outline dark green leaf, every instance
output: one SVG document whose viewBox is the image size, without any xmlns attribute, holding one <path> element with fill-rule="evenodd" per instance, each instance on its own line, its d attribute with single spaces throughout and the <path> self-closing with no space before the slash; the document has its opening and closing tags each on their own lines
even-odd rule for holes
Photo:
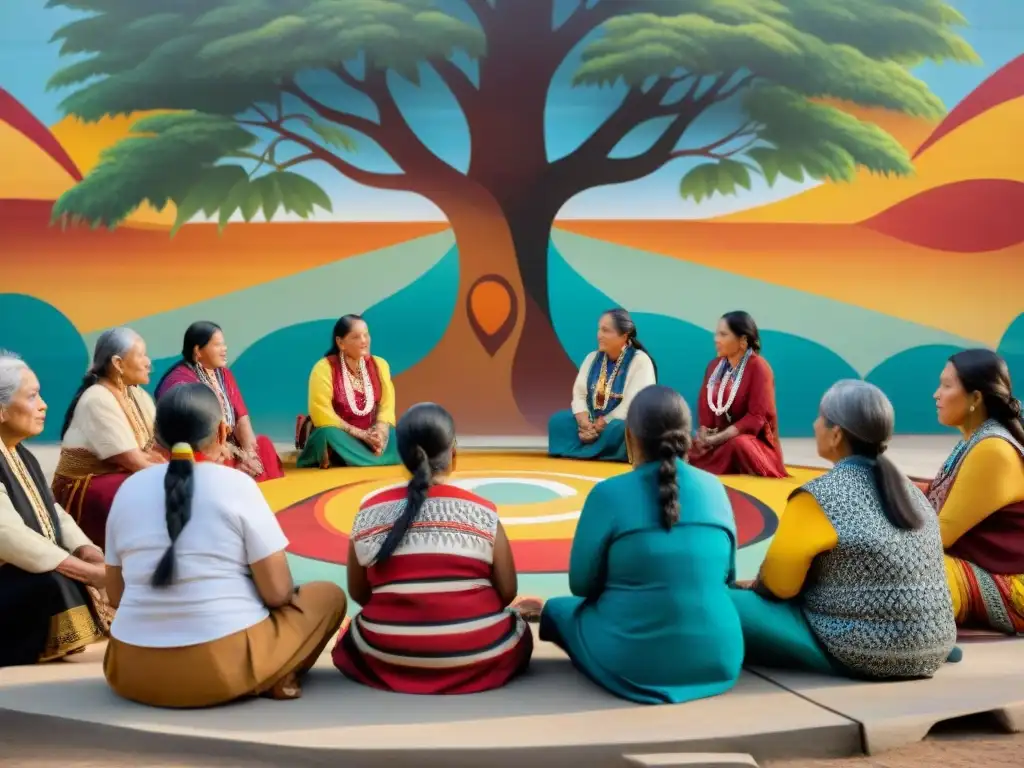
<svg viewBox="0 0 1024 768">
<path fill-rule="evenodd" d="M 308 123 L 308 127 L 328 146 L 343 149 L 347 151 L 353 151 L 357 148 L 355 142 L 351 135 L 334 124 L 328 123 L 321 121 L 313 120 Z"/>
</svg>

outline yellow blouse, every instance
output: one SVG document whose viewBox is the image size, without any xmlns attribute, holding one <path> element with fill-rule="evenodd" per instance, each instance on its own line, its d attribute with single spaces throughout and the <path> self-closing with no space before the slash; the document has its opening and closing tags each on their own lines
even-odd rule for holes
<svg viewBox="0 0 1024 768">
<path fill-rule="evenodd" d="M 1024 501 L 1024 464 L 1014 446 L 1000 438 L 989 438 L 979 442 L 966 457 L 939 516 L 943 545 L 948 548 L 970 529 L 998 510 L 1010 504 Z M 759 577 L 762 585 L 779 599 L 789 599 L 799 595 L 815 557 L 832 549 L 838 544 L 838 536 L 824 512 L 810 493 L 800 492 L 789 501 L 781 517 L 778 529 L 767 552 Z"/>
<path fill-rule="evenodd" d="M 978 442 L 966 456 L 939 515 L 940 528 L 944 547 L 948 548 L 969 530 L 995 512 L 1011 504 L 1024 501 L 1024 462 L 1014 445 L 1001 438 L 990 437 Z"/>
<path fill-rule="evenodd" d="M 321 358 L 314 366 L 310 374 L 308 393 L 308 410 L 314 427 L 342 427 L 342 420 L 335 411 L 333 405 L 334 386 L 333 381 L 333 372 L 330 362 L 327 358 Z M 395 392 L 388 363 L 381 357 L 373 356 L 379 374 L 381 385 L 381 396 L 377 408 L 376 420 L 393 426 L 396 422 L 395 409 Z"/>
</svg>

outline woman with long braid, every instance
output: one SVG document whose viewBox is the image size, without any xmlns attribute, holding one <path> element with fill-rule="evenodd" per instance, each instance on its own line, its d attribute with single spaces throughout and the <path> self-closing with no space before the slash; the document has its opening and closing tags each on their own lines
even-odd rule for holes
<svg viewBox="0 0 1024 768">
<path fill-rule="evenodd" d="M 500 687 L 527 667 L 532 653 L 532 635 L 524 621 L 508 607 L 517 593 L 517 578 L 511 548 L 492 503 L 446 480 L 455 466 L 455 426 L 451 416 L 437 404 L 425 403 L 413 406 L 398 422 L 396 433 L 398 455 L 412 476 L 406 486 L 379 491 L 364 501 L 354 521 L 347 560 L 349 595 L 364 607 L 334 647 L 333 660 L 341 672 L 360 683 L 380 689 L 417 694 L 451 694 L 472 693 Z"/>
<path fill-rule="evenodd" d="M 341 626 L 347 599 L 339 586 L 321 581 L 295 588 L 284 552 L 288 542 L 253 478 L 240 470 L 201 460 L 203 455 L 217 456 L 228 437 L 220 402 L 212 390 L 203 384 L 183 384 L 168 392 L 156 406 L 156 437 L 170 452 L 171 462 L 137 472 L 122 485 L 108 518 L 106 560 L 108 597 L 117 609 L 105 662 L 106 679 L 115 692 L 128 699 L 154 706 L 194 708 L 217 705 L 251 695 L 290 700 L 301 695 L 300 680 Z"/>
<path fill-rule="evenodd" d="M 710 474 L 687 465 L 685 458 L 691 446 L 691 415 L 683 398 L 669 387 L 651 386 L 637 393 L 626 416 L 626 437 L 635 470 L 598 483 L 587 496 L 574 537 L 569 565 L 569 585 L 573 596 L 550 599 L 542 608 L 539 636 L 560 646 L 584 674 L 616 696 L 641 703 L 678 703 L 720 694 L 730 689 L 738 678 L 744 653 L 738 614 L 729 599 L 729 583 L 734 579 L 736 532 L 731 505 L 721 482 Z"/>
</svg>

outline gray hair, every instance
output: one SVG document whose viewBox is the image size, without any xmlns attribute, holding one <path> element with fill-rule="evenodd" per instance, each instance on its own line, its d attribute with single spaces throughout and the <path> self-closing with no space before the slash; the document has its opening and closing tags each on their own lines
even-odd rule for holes
<svg viewBox="0 0 1024 768">
<path fill-rule="evenodd" d="M 103 332 L 97 339 L 91 366 L 87 374 L 94 376 L 104 376 L 109 368 L 111 361 L 114 357 L 123 357 L 141 337 L 138 333 L 127 327 L 116 327 Z"/>
<path fill-rule="evenodd" d="M 826 392 L 821 401 L 820 410 L 825 419 L 831 424 L 840 427 L 847 435 L 869 447 L 879 447 L 878 453 L 883 452 L 894 431 L 895 413 L 892 404 L 880 388 L 862 380 L 846 379 L 836 383 Z"/>
<path fill-rule="evenodd" d="M 10 405 L 14 395 L 21 386 L 24 372 L 29 366 L 15 353 L 0 349 L 0 406 Z"/>
</svg>

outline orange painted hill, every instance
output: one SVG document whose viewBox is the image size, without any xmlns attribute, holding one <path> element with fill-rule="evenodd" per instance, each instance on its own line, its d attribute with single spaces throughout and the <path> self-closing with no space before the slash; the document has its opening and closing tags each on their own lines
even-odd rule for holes
<svg viewBox="0 0 1024 768">
<path fill-rule="evenodd" d="M 113 231 L 74 227 L 64 230 L 48 224 L 51 204 L 45 201 L 0 201 L 0 229 L 4 234 L 4 248 L 0 263 L 4 275 L 3 292 L 31 294 L 58 307 L 83 333 L 214 297 L 353 256 L 449 229 L 447 222 L 231 224 L 219 235 L 215 225 L 186 225 L 172 240 L 167 231 L 149 228 L 122 227 Z"/>
<path fill-rule="evenodd" d="M 706 266 L 833 299 L 994 344 L 1020 311 L 1020 285 L 1024 284 L 1024 245 L 970 256 L 936 251 L 899 241 L 878 232 L 856 225 L 701 222 L 673 220 L 605 221 L 568 220 L 555 222 L 558 229 Z M 962 276 L 970 270 L 971 291 L 964 291 Z M 679 302 L 686 302 L 687 286 L 680 285 Z M 730 304 L 729 296 L 723 296 L 722 304 Z"/>
</svg>

